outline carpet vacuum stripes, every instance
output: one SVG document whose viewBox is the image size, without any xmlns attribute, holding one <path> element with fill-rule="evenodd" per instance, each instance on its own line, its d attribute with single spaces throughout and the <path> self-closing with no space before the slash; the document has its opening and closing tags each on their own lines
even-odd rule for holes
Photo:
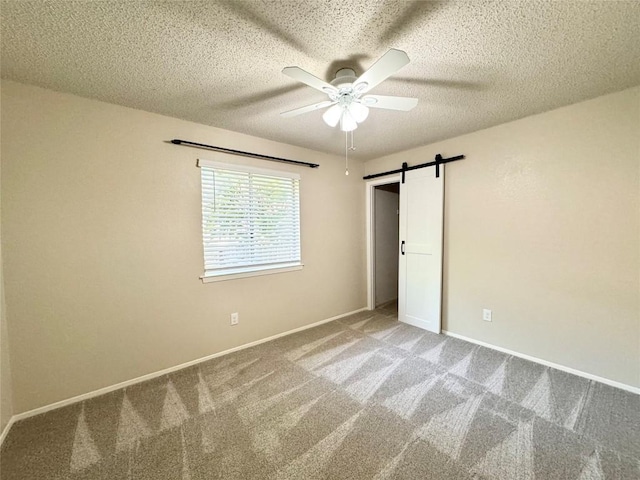
<svg viewBox="0 0 640 480">
<path fill-rule="evenodd" d="M 133 386 L 15 423 L 3 445 L 0 465 L 2 480 L 35 479 L 93 479 L 188 480 L 211 479 L 396 479 L 617 480 L 640 479 L 640 396 L 456 339 L 432 334 L 398 322 L 393 306 L 370 312 L 363 312 Z"/>
</svg>

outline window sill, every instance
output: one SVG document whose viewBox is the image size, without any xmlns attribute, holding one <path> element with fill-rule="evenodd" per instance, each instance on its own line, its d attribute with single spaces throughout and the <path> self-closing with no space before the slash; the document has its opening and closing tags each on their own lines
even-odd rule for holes
<svg viewBox="0 0 640 480">
<path fill-rule="evenodd" d="M 295 264 L 290 264 L 285 266 L 271 267 L 235 269 L 221 273 L 205 275 L 200 277 L 203 283 L 217 282 L 242 278 L 274 274 L 301 270 L 305 264 L 299 263 Z"/>
</svg>

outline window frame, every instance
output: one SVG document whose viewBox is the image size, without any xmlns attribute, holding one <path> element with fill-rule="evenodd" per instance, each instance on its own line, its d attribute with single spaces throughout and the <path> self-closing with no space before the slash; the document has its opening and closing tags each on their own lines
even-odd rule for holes
<svg viewBox="0 0 640 480">
<path fill-rule="evenodd" d="M 271 265 L 253 265 L 238 267 L 231 267 L 215 272 L 206 270 L 206 262 L 204 236 L 204 220 L 202 170 L 200 174 L 200 195 L 201 242 L 204 273 L 199 278 L 205 283 L 281 273 L 301 270 L 304 266 L 302 260 L 301 205 L 300 190 L 301 178 L 299 174 L 288 171 L 269 169 L 239 164 L 232 164 L 206 159 L 198 159 L 196 167 L 215 168 L 237 172 L 292 179 L 298 181 L 298 246 L 300 253 L 299 261 L 283 262 Z"/>
</svg>

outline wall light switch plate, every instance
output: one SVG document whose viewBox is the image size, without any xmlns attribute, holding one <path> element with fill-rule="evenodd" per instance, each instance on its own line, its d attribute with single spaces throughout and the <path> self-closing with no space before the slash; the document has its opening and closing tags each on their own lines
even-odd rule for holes
<svg viewBox="0 0 640 480">
<path fill-rule="evenodd" d="M 230 321 L 231 325 L 237 325 L 239 322 L 239 314 L 236 312 L 235 312 L 231 314 L 231 319 Z"/>
<path fill-rule="evenodd" d="M 491 322 L 492 320 L 492 311 L 488 309 L 483 309 L 482 316 L 483 320 L 486 321 Z"/>
</svg>

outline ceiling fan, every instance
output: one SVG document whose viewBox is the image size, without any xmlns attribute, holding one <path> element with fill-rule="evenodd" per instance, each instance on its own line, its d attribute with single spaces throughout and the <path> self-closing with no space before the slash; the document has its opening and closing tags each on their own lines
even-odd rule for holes
<svg viewBox="0 0 640 480">
<path fill-rule="evenodd" d="M 333 128 L 339 124 L 341 130 L 346 132 L 355 130 L 367 117 L 369 113 L 369 107 L 376 108 L 403 111 L 408 111 L 414 108 L 418 102 L 417 98 L 393 96 L 371 95 L 366 93 L 395 73 L 410 62 L 409 58 L 405 52 L 397 49 L 390 49 L 371 66 L 368 70 L 357 78 L 353 69 L 345 68 L 338 70 L 335 79 L 328 83 L 320 79 L 297 66 L 283 68 L 282 73 L 328 95 L 329 99 L 324 101 L 281 113 L 281 116 L 288 118 L 323 108 L 330 107 L 323 115 L 325 123 Z"/>
</svg>

